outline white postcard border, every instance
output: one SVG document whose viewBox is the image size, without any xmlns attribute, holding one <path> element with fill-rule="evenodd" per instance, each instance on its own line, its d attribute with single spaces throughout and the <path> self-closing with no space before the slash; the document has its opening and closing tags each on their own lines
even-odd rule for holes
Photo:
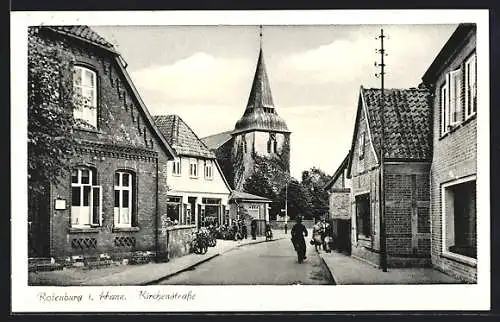
<svg viewBox="0 0 500 322">
<path fill-rule="evenodd" d="M 59 12 L 12 12 L 11 18 L 11 136 L 12 210 L 11 214 L 12 276 L 12 312 L 75 312 L 202 311 L 340 311 L 419 310 L 490 310 L 490 244 L 489 117 L 489 27 L 487 10 L 331 10 L 303 11 L 283 10 L 282 11 L 167 11 Z M 334 286 L 204 286 L 44 287 L 28 286 L 27 251 L 27 134 L 27 26 L 42 24 L 133 25 L 268 25 L 363 24 L 456 24 L 462 22 L 477 22 L 477 43 L 478 63 L 478 164 L 477 168 L 478 198 L 477 206 L 478 212 L 478 283 L 474 285 L 400 285 Z M 179 298 L 175 300 L 141 300 L 140 291 L 167 294 L 179 293 Z M 109 301 L 98 301 L 99 293 L 107 292 L 124 295 L 127 300 Z M 58 300 L 48 301 L 40 300 L 42 292 L 47 296 L 54 294 L 59 296 Z M 82 296 L 80 301 L 64 301 L 65 296 Z"/>
</svg>

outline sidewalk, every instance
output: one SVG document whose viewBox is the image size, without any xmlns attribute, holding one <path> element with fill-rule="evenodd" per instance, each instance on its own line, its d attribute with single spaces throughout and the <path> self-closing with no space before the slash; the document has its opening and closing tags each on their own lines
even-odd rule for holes
<svg viewBox="0 0 500 322">
<path fill-rule="evenodd" d="M 248 239 L 239 241 L 217 240 L 217 245 L 209 248 L 207 253 L 203 255 L 193 254 L 189 254 L 181 257 L 175 258 L 165 263 L 152 263 L 137 265 L 121 265 L 97 269 L 75 268 L 70 268 L 58 271 L 36 272 L 29 272 L 28 279 L 28 285 L 67 286 L 112 286 L 135 285 L 145 285 L 154 284 L 159 281 L 193 268 L 220 255 L 243 246 L 265 242 L 265 237 L 257 237 L 257 240 Z M 275 231 L 273 240 L 283 239 L 286 236 L 280 231 Z"/>
<path fill-rule="evenodd" d="M 367 263 L 347 255 L 333 251 L 330 253 L 323 252 L 319 253 L 324 262 L 329 269 L 334 280 L 337 285 L 366 285 L 389 284 L 458 284 L 462 282 L 439 271 L 432 268 L 389 268 L 387 272 L 383 272 L 382 270 Z"/>
</svg>

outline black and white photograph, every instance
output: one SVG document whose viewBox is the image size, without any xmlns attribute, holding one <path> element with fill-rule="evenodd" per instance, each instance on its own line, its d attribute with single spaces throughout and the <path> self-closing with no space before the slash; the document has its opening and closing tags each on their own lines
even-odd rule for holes
<svg viewBox="0 0 500 322">
<path fill-rule="evenodd" d="M 487 10 L 453 10 L 447 16 L 435 10 L 365 13 L 352 10 L 286 14 L 263 12 L 204 13 L 146 12 L 88 12 L 18 13 L 12 15 L 12 122 L 12 169 L 13 213 L 13 304 L 18 310 L 53 311 L 197 311 L 272 310 L 489 309 L 490 230 L 489 189 L 489 62 Z M 379 302 L 366 300 L 379 292 Z M 323 300 L 326 295 L 335 300 L 333 304 Z"/>
</svg>

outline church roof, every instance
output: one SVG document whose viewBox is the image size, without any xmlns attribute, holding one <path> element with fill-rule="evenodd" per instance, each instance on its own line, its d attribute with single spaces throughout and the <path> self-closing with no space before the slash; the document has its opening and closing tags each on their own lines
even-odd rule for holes
<svg viewBox="0 0 500 322">
<path fill-rule="evenodd" d="M 233 131 L 226 131 L 224 132 L 218 133 L 207 137 L 201 138 L 201 140 L 209 149 L 213 150 L 217 149 L 224 144 L 229 141 L 232 137 L 231 132 Z"/>
<path fill-rule="evenodd" d="M 262 48 L 260 50 L 255 73 L 248 101 L 244 114 L 241 119 L 236 122 L 233 134 L 253 130 L 258 130 L 282 132 L 290 132 L 285 122 L 276 112 L 272 96 L 270 85 L 265 66 Z"/>
<path fill-rule="evenodd" d="M 198 157 L 213 159 L 215 158 L 215 154 L 206 147 L 204 143 L 200 140 L 191 128 L 177 115 L 155 115 L 154 120 L 167 142 L 171 145 L 178 155 Z"/>
</svg>

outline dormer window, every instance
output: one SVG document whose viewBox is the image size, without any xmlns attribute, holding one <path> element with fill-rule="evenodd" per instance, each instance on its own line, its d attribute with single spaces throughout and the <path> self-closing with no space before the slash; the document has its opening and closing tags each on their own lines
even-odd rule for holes
<svg viewBox="0 0 500 322">
<path fill-rule="evenodd" d="M 75 120 L 77 120 L 79 127 L 95 129 L 97 128 L 97 81 L 96 74 L 94 71 L 82 66 L 74 66 L 73 81 L 74 101 L 76 106 L 73 113 Z"/>
</svg>

